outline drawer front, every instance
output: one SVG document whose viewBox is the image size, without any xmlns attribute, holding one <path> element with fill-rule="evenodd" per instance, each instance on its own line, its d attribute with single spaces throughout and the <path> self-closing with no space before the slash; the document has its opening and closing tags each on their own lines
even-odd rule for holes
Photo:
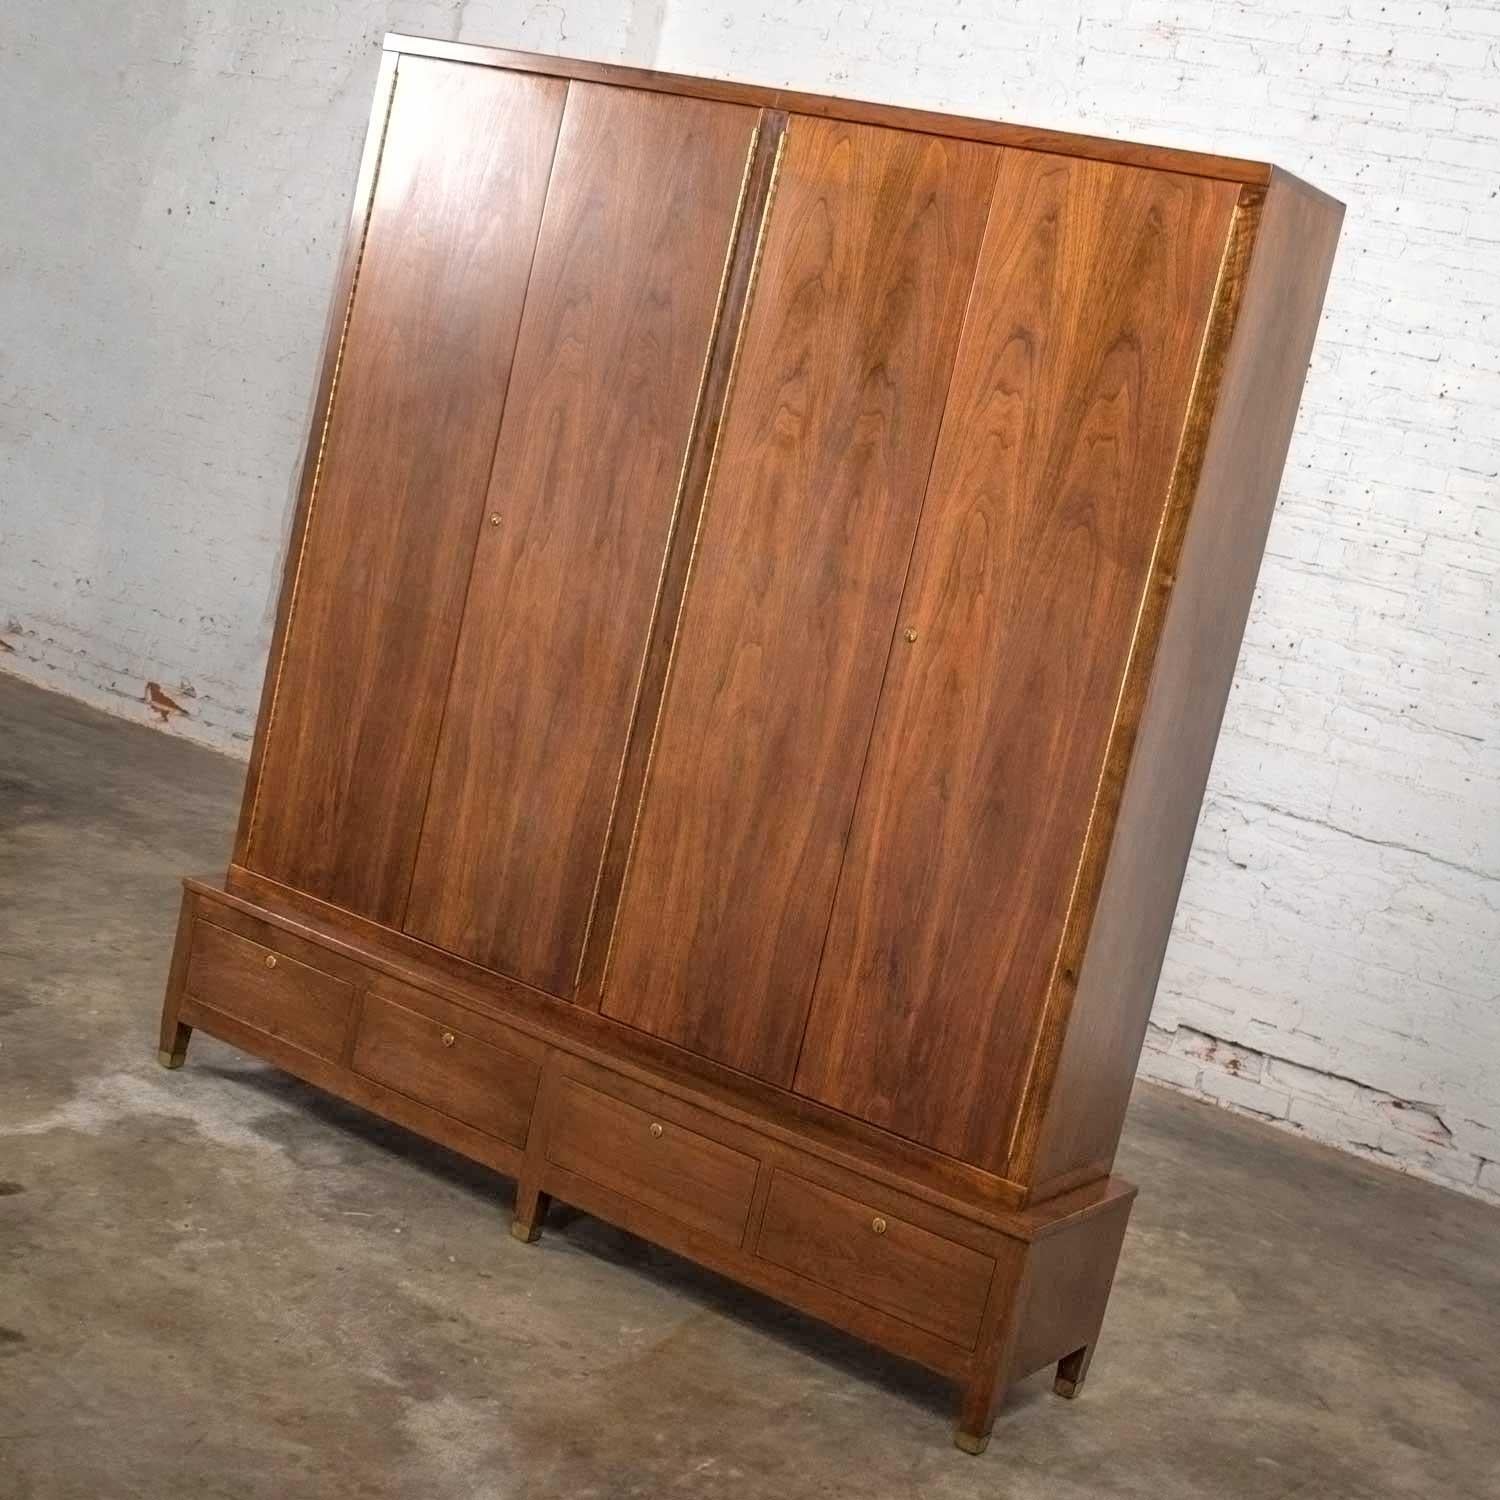
<svg viewBox="0 0 1500 1500">
<path fill-rule="evenodd" d="M 524 1147 L 539 1080 L 539 1064 L 519 1049 L 513 1052 L 386 999 L 371 994 L 365 1001 L 352 1063 L 357 1073 L 516 1146 Z"/>
<path fill-rule="evenodd" d="M 342 1055 L 355 991 L 351 984 L 201 919 L 195 924 L 186 987 L 187 993 L 202 1004 L 315 1055 L 335 1061 Z"/>
<path fill-rule="evenodd" d="M 652 1113 L 570 1078 L 562 1083 L 548 1142 L 548 1161 L 698 1231 L 737 1245 L 742 1240 L 758 1168 L 757 1159 L 687 1127 L 665 1114 Z M 680 1117 L 684 1106 L 679 1105 L 670 1111 Z"/>
<path fill-rule="evenodd" d="M 974 1347 L 994 1268 L 992 1258 L 899 1218 L 876 1205 L 867 1204 L 779 1170 L 772 1181 L 756 1249 L 758 1256 L 966 1348 Z"/>
</svg>

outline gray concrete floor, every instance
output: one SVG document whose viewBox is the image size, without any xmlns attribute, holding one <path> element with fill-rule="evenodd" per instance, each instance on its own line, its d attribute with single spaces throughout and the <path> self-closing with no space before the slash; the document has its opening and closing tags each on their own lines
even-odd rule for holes
<svg viewBox="0 0 1500 1500">
<path fill-rule="evenodd" d="M 1011 1392 L 987 1456 L 969 1459 L 949 1445 L 950 1395 L 945 1384 L 599 1223 L 561 1209 L 539 1245 L 523 1247 L 506 1234 L 510 1184 L 200 1036 L 177 1074 L 154 1064 L 156 1019 L 182 871 L 206 872 L 225 861 L 242 772 L 238 764 L 0 677 L 0 1500 L 188 1500 L 560 1497 L 1050 1497 L 1489 1497 L 1500 1495 L 1500 1213 L 1155 1089 L 1138 1090 L 1119 1167 L 1143 1186 L 1088 1391 L 1069 1405 L 1037 1377 Z"/>
</svg>

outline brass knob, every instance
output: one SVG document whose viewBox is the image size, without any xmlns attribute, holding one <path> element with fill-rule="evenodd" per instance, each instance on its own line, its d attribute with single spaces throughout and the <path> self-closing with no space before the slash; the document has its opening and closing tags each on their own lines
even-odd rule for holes
<svg viewBox="0 0 1500 1500">
<path fill-rule="evenodd" d="M 873 1217 L 871 1227 L 873 1232 L 878 1235 L 882 1235 L 886 1233 L 888 1227 L 886 1219 L 880 1216 Z"/>
<path fill-rule="evenodd" d="M 265 967 L 269 969 L 274 969 L 277 965 L 277 956 L 274 954 L 267 954 L 264 960 Z"/>
<path fill-rule="evenodd" d="M 501 523 L 501 516 L 499 512 L 492 512 L 489 517 L 489 524 L 493 527 L 498 527 Z"/>
<path fill-rule="evenodd" d="M 451 1047 L 456 1043 L 456 1038 L 453 1032 L 445 1030 L 441 1037 L 442 1045 L 446 1047 Z"/>
<path fill-rule="evenodd" d="M 664 1132 L 662 1124 L 653 1121 L 649 1127 L 649 1132 L 652 1138 L 657 1139 L 661 1138 Z"/>
<path fill-rule="evenodd" d="M 918 638 L 918 633 L 916 629 L 912 627 L 907 627 L 903 632 L 905 640 L 909 643 L 915 643 Z"/>
</svg>

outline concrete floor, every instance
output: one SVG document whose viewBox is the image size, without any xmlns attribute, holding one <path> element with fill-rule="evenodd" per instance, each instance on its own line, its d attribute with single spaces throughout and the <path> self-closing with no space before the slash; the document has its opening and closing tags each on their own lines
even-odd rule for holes
<svg viewBox="0 0 1500 1500">
<path fill-rule="evenodd" d="M 154 1033 L 182 871 L 210 871 L 227 856 L 242 766 L 0 677 L 0 1500 L 283 1500 L 647 1497 L 1041 1497 L 1476 1497 L 1500 1496 L 1500 1216 L 1492 1209 L 1151 1088 L 1138 1090 L 1119 1169 L 1143 1185 L 1088 1392 L 1069 1405 L 1037 1377 L 1010 1393 L 987 1456 L 970 1460 L 949 1445 L 950 1393 L 943 1383 L 588 1218 L 557 1209 L 541 1243 L 523 1247 L 506 1234 L 510 1184 L 199 1036 L 181 1073 L 156 1067 Z"/>
</svg>

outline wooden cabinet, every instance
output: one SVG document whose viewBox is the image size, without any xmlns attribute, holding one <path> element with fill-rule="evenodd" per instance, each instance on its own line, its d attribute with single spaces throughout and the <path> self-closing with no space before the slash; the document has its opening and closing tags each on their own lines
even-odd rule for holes
<svg viewBox="0 0 1500 1500">
<path fill-rule="evenodd" d="M 960 1444 L 982 1448 L 1004 1382 L 1060 1361 L 1059 1391 L 1076 1393 L 1096 1339 L 1133 1190 L 1109 1173 L 1341 221 L 1337 203 L 1263 164 L 474 47 L 389 38 L 338 288 L 235 857 L 222 885 L 189 882 L 163 1017 L 162 1061 L 177 1065 L 199 1026 L 518 1178 L 515 1232 L 533 1238 L 553 1193 L 948 1375 L 961 1385 Z"/>
</svg>

